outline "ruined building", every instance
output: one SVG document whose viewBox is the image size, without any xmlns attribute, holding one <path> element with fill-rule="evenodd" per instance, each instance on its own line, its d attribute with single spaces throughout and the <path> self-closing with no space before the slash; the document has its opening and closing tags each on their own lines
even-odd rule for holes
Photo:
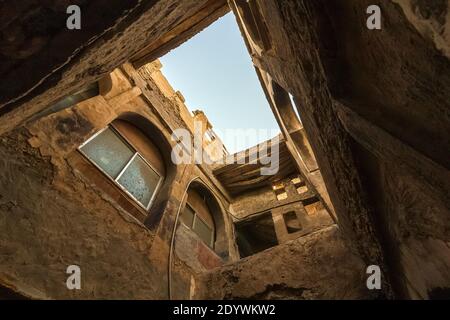
<svg viewBox="0 0 450 320">
<path fill-rule="evenodd" d="M 47 0 L 0 1 L 0 298 L 63 299 L 450 299 L 450 0 L 286 0 Z M 259 145 L 234 155 L 214 143 L 220 140 L 204 112 L 189 113 L 181 93 L 175 92 L 164 76 L 158 59 L 231 11 L 235 17 L 262 86 L 282 134 L 262 144 L 267 146 L 266 158 L 277 154 L 277 172 L 263 176 L 260 171 L 266 167 Z M 206 163 L 173 163 L 172 152 L 177 145 L 187 154 L 195 139 L 196 123 L 200 123 L 200 132 L 205 138 L 200 149 L 212 160 L 237 160 Z M 66 27 L 67 5 L 77 4 L 82 10 L 82 28 L 71 30 Z M 382 29 L 367 28 L 367 8 L 375 3 L 381 8 Z M 81 269 L 81 289 L 70 290 L 66 283 L 70 265 Z M 369 265 L 381 268 L 380 288 L 367 287 Z M 180 127 L 193 135 L 191 140 L 173 135 Z"/>
</svg>

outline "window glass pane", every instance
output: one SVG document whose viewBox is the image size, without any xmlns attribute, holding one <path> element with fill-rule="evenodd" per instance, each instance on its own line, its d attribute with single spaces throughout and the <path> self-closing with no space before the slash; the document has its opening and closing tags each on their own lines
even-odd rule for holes
<svg viewBox="0 0 450 320">
<path fill-rule="evenodd" d="M 184 224 L 190 228 L 192 228 L 195 213 L 193 210 L 189 205 L 186 205 L 184 210 L 181 216 L 181 219 Z"/>
<path fill-rule="evenodd" d="M 124 142 L 109 128 L 99 134 L 80 149 L 89 159 L 95 163 L 113 178 L 116 178 L 121 171 L 132 157 L 134 155 L 134 151 Z"/>
<path fill-rule="evenodd" d="M 213 233 L 211 228 L 197 216 L 195 220 L 194 226 L 193 229 L 196 233 L 207 245 L 211 246 L 212 244 L 212 233 Z"/>
<path fill-rule="evenodd" d="M 140 156 L 136 156 L 127 168 L 119 179 L 118 182 L 145 207 L 147 207 L 156 188 L 160 177 Z"/>
</svg>

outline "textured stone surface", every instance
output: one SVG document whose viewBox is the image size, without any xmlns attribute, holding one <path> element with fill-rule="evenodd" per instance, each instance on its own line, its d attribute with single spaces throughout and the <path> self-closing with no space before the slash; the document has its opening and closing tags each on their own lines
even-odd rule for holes
<svg viewBox="0 0 450 320">
<path fill-rule="evenodd" d="M 29 287 L 44 293 L 44 297 L 57 298 L 146 298 L 156 295 L 153 283 L 156 275 L 155 270 L 148 255 L 153 241 L 153 234 L 142 225 L 138 224 L 104 200 L 93 190 L 77 179 L 70 175 L 65 178 L 72 184 L 66 184 L 67 190 L 59 190 L 52 185 L 53 169 L 51 164 L 40 156 L 37 151 L 29 146 L 23 134 L 16 133 L 12 136 L 3 137 L 0 146 L 2 157 L 0 164 L 2 173 L 0 181 L 0 223 L 1 229 L 0 256 L 0 281 L 6 280 L 13 283 L 26 283 Z M 68 291 L 65 285 L 67 267 L 72 264 L 79 265 L 82 271 L 82 279 L 83 291 Z M 71 197 L 61 196 L 61 193 L 73 195 Z M 43 298 L 36 294 L 33 298 Z"/>
<path fill-rule="evenodd" d="M 337 119 L 333 104 L 334 104 L 327 77 L 324 68 L 320 49 L 325 41 L 334 35 L 320 33 L 323 24 L 327 23 L 326 7 L 329 1 L 265 1 L 259 3 L 269 29 L 272 41 L 272 50 L 276 55 L 266 54 L 255 56 L 254 60 L 258 67 L 271 75 L 274 80 L 287 91 L 292 94 L 315 155 L 339 221 L 340 228 L 350 241 L 349 249 L 358 251 L 368 264 L 377 264 L 386 269 L 381 247 L 376 235 L 371 217 L 371 208 L 367 201 L 367 196 L 362 184 L 350 146 L 350 137 Z M 384 288 L 389 292 L 389 286 L 387 282 Z"/>
<path fill-rule="evenodd" d="M 195 299 L 367 299 L 376 297 L 366 287 L 365 266 L 361 259 L 351 254 L 344 244 L 335 225 L 323 230 L 276 247 L 244 259 L 237 263 L 218 268 L 205 275 L 202 281 L 203 285 L 197 289 Z"/>
</svg>

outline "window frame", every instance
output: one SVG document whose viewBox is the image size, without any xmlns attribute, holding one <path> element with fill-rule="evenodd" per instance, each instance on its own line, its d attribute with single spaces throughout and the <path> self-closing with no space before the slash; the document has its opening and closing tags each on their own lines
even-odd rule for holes
<svg viewBox="0 0 450 320">
<path fill-rule="evenodd" d="M 202 217 L 198 215 L 197 211 L 188 203 L 186 203 L 185 208 L 185 210 L 188 206 L 192 211 L 194 215 L 191 226 L 189 226 L 182 220 L 184 219 L 180 219 L 183 225 L 184 225 L 196 235 L 202 242 L 206 244 L 213 250 L 214 250 L 215 239 L 216 231 L 214 226 L 210 226 Z M 203 222 L 211 231 L 211 243 L 206 243 L 201 237 L 194 229 L 194 228 L 197 218 Z M 184 213 L 184 209 L 182 213 L 183 215 Z"/>
<path fill-rule="evenodd" d="M 77 149 L 80 153 L 104 175 L 115 184 L 115 186 L 119 187 L 121 191 L 125 192 L 128 197 L 129 197 L 142 208 L 148 211 L 151 207 L 158 192 L 162 184 L 164 179 L 162 175 L 154 166 L 150 164 L 130 141 L 129 141 L 115 128 L 113 123 L 112 123 L 97 132 L 79 146 Z M 116 178 L 114 178 L 107 173 L 104 169 L 91 159 L 82 149 L 86 145 L 88 144 L 103 132 L 110 129 L 116 136 L 134 152 L 133 156 L 128 161 L 118 174 Z M 143 204 L 123 186 L 118 182 L 120 178 L 133 161 L 138 156 L 156 173 L 159 178 L 155 189 L 151 197 L 147 206 Z"/>
</svg>

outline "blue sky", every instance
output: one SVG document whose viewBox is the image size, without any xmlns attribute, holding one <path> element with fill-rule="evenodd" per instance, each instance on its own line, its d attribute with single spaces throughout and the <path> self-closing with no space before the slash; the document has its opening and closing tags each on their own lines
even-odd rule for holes
<svg viewBox="0 0 450 320">
<path fill-rule="evenodd" d="M 180 90 L 186 100 L 186 104 L 190 110 L 202 109 L 212 124 L 214 130 L 218 132 L 228 150 L 232 153 L 249 147 L 276 134 L 279 130 L 278 126 L 265 97 L 233 14 L 229 13 L 187 42 L 170 52 L 159 60 L 163 63 L 162 71 L 175 90 Z M 240 136 L 238 138 L 230 136 L 228 129 L 249 129 L 249 128 L 266 131 L 273 130 L 268 136 L 257 139 L 246 139 Z"/>
</svg>

